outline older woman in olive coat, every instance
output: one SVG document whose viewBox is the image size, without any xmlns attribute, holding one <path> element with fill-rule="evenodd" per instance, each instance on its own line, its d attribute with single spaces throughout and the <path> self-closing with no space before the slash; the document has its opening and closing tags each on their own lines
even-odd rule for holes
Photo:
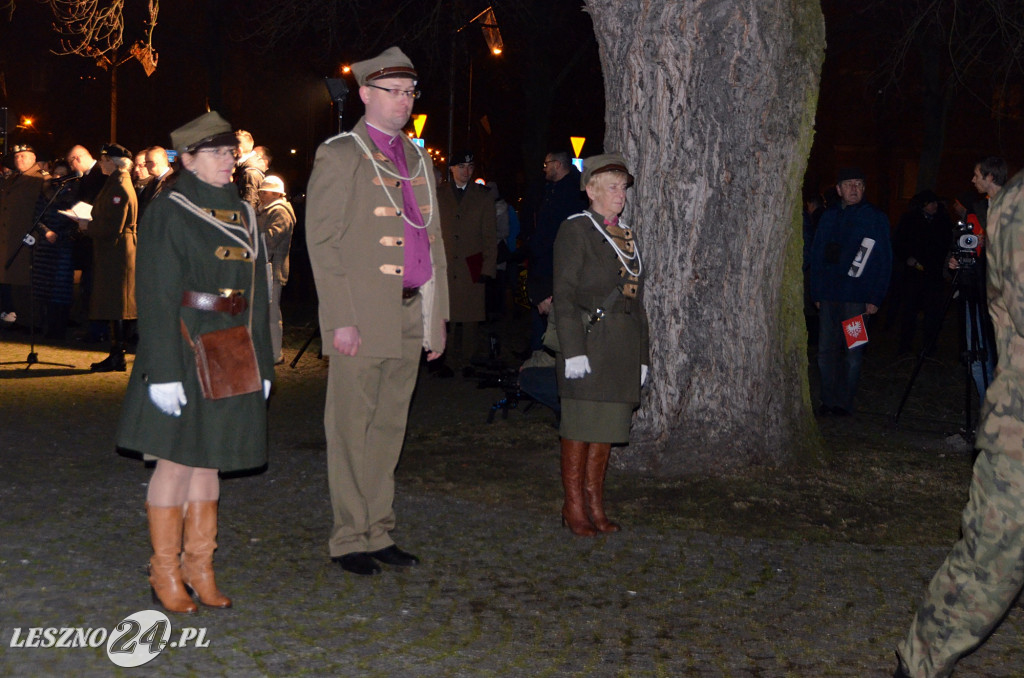
<svg viewBox="0 0 1024 678">
<path fill-rule="evenodd" d="M 608 519 L 603 509 L 603 484 L 612 444 L 628 442 L 632 412 L 638 405 L 649 362 L 648 321 L 640 299 L 643 281 L 643 263 L 631 229 L 617 219 L 626 202 L 626 189 L 634 183 L 621 154 L 607 154 L 585 159 L 582 184 L 590 200 L 590 209 L 571 217 L 561 224 L 554 246 L 554 321 L 559 345 L 557 374 L 561 401 L 561 466 L 565 501 L 562 512 L 563 520 L 575 535 L 587 536 L 619 530 L 619 526 Z"/>
</svg>

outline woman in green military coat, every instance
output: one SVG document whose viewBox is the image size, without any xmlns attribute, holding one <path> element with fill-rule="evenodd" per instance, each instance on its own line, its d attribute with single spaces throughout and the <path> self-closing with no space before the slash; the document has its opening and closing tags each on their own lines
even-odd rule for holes
<svg viewBox="0 0 1024 678">
<path fill-rule="evenodd" d="M 274 370 L 269 331 L 269 284 L 266 251 L 251 208 L 242 202 L 231 179 L 236 141 L 230 125 L 213 111 L 172 132 L 171 137 L 184 166 L 172 189 L 163 191 L 148 207 L 139 230 L 136 285 L 140 340 L 118 431 L 118 445 L 158 459 L 147 493 L 147 512 L 153 549 L 149 578 L 155 598 L 169 611 L 188 613 L 197 609 L 189 593 L 194 592 L 202 604 L 228 608 L 232 602 L 216 588 L 212 564 L 216 544 L 219 471 L 234 471 L 266 465 L 266 403 Z M 200 335 L 241 326 L 250 329 L 258 375 L 243 393 L 215 399 L 206 397 L 200 384 L 192 345 Z"/>
<path fill-rule="evenodd" d="M 648 323 L 640 298 L 643 281 L 643 263 L 631 229 L 619 221 L 633 179 L 621 154 L 607 154 L 585 159 L 581 183 L 590 200 L 590 209 L 569 218 L 560 226 L 554 247 L 554 320 L 559 347 L 557 376 L 561 403 L 561 469 L 565 499 L 562 512 L 563 521 L 576 535 L 589 536 L 621 529 L 606 517 L 603 506 L 603 485 L 612 444 L 628 442 L 632 411 L 639 405 L 641 388 L 649 366 Z"/>
</svg>

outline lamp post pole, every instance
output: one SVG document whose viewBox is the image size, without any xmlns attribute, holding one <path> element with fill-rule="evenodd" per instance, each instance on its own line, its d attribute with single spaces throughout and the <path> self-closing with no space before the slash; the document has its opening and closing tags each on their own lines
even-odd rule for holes
<svg viewBox="0 0 1024 678">
<path fill-rule="evenodd" d="M 449 83 L 449 105 L 448 128 L 448 156 L 449 163 L 452 156 L 453 150 L 454 118 L 454 88 L 456 40 L 459 34 L 465 29 L 489 13 L 493 12 L 493 7 L 489 6 L 454 31 L 450 40 L 451 48 Z M 469 135 L 471 124 L 471 99 L 467 116 L 467 136 Z M 472 89 L 472 61 L 470 61 L 470 98 Z M 494 24 L 486 24 L 486 28 L 497 29 L 496 21 Z M 500 49 L 493 52 L 496 54 L 500 54 Z"/>
</svg>

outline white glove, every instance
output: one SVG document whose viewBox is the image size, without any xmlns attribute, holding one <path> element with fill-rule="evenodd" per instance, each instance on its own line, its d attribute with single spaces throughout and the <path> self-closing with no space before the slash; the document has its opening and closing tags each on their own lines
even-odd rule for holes
<svg viewBox="0 0 1024 678">
<path fill-rule="evenodd" d="M 152 402 L 165 414 L 177 417 L 181 415 L 181 408 L 187 404 L 187 399 L 184 391 L 182 382 L 170 382 L 168 383 L 150 384 L 148 388 L 148 395 Z"/>
<path fill-rule="evenodd" d="M 574 379 L 581 378 L 591 371 L 587 355 L 580 355 L 565 359 L 565 377 L 568 379 Z"/>
<path fill-rule="evenodd" d="M 641 368 L 641 386 L 643 386 L 646 380 L 649 370 L 649 366 L 642 363 Z"/>
<path fill-rule="evenodd" d="M 269 399 L 271 388 L 271 382 L 265 378 L 263 381 L 263 389 L 265 400 Z"/>
</svg>

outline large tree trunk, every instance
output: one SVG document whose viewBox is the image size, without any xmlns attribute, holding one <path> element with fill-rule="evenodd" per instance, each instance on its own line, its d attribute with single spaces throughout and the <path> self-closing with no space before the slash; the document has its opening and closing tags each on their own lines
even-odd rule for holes
<svg viewBox="0 0 1024 678">
<path fill-rule="evenodd" d="M 810 407 L 801 281 L 801 184 L 810 148 L 824 46 L 824 22 L 817 0 L 651 0 L 635 3 L 616 0 L 586 0 L 599 45 L 606 89 L 606 151 L 623 151 L 637 179 L 624 217 L 638 232 L 647 278 L 645 305 L 651 320 L 652 375 L 633 429 L 633 445 L 618 457 L 618 464 L 663 473 L 707 472 L 756 463 L 778 464 L 796 455 L 815 454 L 821 445 Z"/>
</svg>

